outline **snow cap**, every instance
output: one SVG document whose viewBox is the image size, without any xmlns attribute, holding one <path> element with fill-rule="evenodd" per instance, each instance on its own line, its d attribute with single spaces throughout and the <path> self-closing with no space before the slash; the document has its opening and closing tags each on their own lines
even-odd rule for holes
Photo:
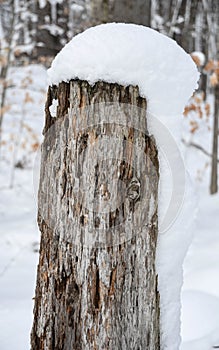
<svg viewBox="0 0 219 350">
<path fill-rule="evenodd" d="M 57 85 L 63 81 L 67 82 L 73 79 L 87 80 L 91 85 L 98 81 L 102 81 L 110 83 L 117 83 L 125 86 L 132 85 L 138 85 L 141 96 L 147 99 L 149 112 L 159 117 L 161 113 L 166 116 L 174 116 L 182 114 L 186 103 L 196 87 L 199 76 L 196 66 L 191 58 L 175 41 L 160 33 L 150 28 L 139 25 L 120 23 L 108 23 L 89 28 L 82 33 L 74 37 L 57 55 L 53 61 L 51 67 L 48 71 L 49 85 Z"/>
</svg>

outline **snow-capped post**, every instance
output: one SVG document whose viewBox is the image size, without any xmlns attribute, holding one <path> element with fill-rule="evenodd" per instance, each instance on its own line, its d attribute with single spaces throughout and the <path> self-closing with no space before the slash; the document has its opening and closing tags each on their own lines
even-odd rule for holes
<svg viewBox="0 0 219 350">
<path fill-rule="evenodd" d="M 174 125 L 173 119 L 183 108 L 197 81 L 197 71 L 191 58 L 171 40 L 153 30 L 142 26 L 115 23 L 94 27 L 75 37 L 56 57 L 48 73 L 51 85 L 48 91 L 38 200 L 38 222 L 41 233 L 40 259 L 38 267 L 33 326 L 31 337 L 31 350 L 56 349 L 138 349 L 157 350 L 166 348 L 176 350 L 179 345 L 179 302 L 182 262 L 189 239 L 185 233 L 182 246 L 176 255 L 175 236 L 162 234 L 170 225 L 178 213 L 184 192 L 184 174 L 178 149 L 161 121 L 161 114 L 170 118 L 164 122 L 168 125 Z M 158 224 L 158 203 L 163 202 L 163 195 L 158 202 L 159 168 L 163 161 L 159 164 L 156 142 L 167 157 L 169 146 L 174 157 L 168 159 L 173 169 L 173 193 L 178 182 L 178 194 L 170 202 L 166 217 Z M 167 148 L 159 143 L 163 136 L 167 142 Z M 175 167 L 180 174 L 174 178 Z M 171 262 L 166 258 L 171 255 Z"/>
</svg>

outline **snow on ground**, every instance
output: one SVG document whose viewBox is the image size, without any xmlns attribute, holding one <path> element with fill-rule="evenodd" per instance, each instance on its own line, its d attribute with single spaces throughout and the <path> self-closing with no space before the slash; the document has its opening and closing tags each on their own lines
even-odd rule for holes
<svg viewBox="0 0 219 350">
<path fill-rule="evenodd" d="M 218 213 L 219 203 L 219 194 L 209 196 L 210 174 L 210 157 L 195 147 L 184 147 L 185 162 L 187 167 L 190 171 L 194 189 L 198 196 L 199 200 L 199 210 L 197 214 L 195 235 L 184 262 L 184 282 L 182 292 L 182 322 L 181 333 L 183 341 L 180 350 L 210 350 L 215 346 L 219 345 L 219 281 L 218 277 L 219 273 L 219 217 Z M 212 139 L 212 124 L 213 100 L 211 95 L 205 104 L 199 94 L 191 101 L 193 108 L 196 104 L 198 113 L 191 111 L 184 119 L 182 136 L 186 142 L 202 146 L 207 152 L 211 153 Z M 208 110 L 209 115 L 204 114 L 204 110 Z M 200 107 L 203 114 L 200 114 Z M 195 125 L 195 132 L 193 128 Z"/>
<path fill-rule="evenodd" d="M 214 346 L 219 345 L 219 254 L 219 217 L 218 213 L 219 203 L 219 195 L 210 196 L 203 192 L 200 197 L 200 207 L 197 219 L 197 230 L 195 236 L 184 263 L 184 277 L 185 279 L 182 292 L 182 333 L 183 343 L 180 350 L 210 350 Z"/>
<path fill-rule="evenodd" d="M 36 222 L 36 204 L 33 183 L 33 165 L 36 153 L 39 146 L 44 119 L 43 114 L 45 99 L 46 77 L 46 70 L 40 66 L 35 65 L 19 68 L 15 67 L 10 69 L 9 75 L 10 87 L 7 92 L 6 101 L 7 111 L 4 116 L 2 142 L 0 153 L 1 158 L 0 163 L 0 350 L 29 350 L 29 336 L 32 320 L 33 301 L 38 260 L 39 240 L 39 234 Z"/>
</svg>

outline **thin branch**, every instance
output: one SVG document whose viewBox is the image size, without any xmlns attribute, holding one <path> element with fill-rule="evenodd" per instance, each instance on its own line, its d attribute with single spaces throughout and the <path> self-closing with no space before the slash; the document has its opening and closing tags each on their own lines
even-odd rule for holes
<svg viewBox="0 0 219 350">
<path fill-rule="evenodd" d="M 208 0 L 202 0 L 203 7 L 205 12 L 206 12 L 206 18 L 208 26 L 209 34 L 210 53 L 210 56 L 216 57 L 216 43 L 217 29 L 215 25 L 215 21 L 213 19 L 213 12 L 212 14 L 209 10 L 209 5 Z"/>
<path fill-rule="evenodd" d="M 213 157 L 212 154 L 207 151 L 201 146 L 193 142 L 186 142 L 185 139 L 182 139 L 183 145 L 184 143 L 187 147 L 191 147 L 190 146 L 195 148 L 199 150 L 209 157 L 211 158 Z M 218 164 L 219 163 L 219 159 L 217 159 Z"/>
<path fill-rule="evenodd" d="M 173 27 L 176 23 L 176 21 L 178 17 L 179 12 L 182 2 L 182 0 L 177 0 L 177 3 L 173 13 L 172 20 L 170 24 L 170 26 L 168 36 L 172 37 L 173 31 Z"/>
<path fill-rule="evenodd" d="M 12 164 L 11 175 L 9 188 L 13 188 L 14 184 L 15 174 L 15 166 L 17 158 L 18 151 L 21 138 L 23 130 L 25 114 L 25 107 L 23 103 L 22 107 L 22 111 L 19 125 L 18 130 L 15 141 L 14 145 L 13 154 Z"/>
</svg>

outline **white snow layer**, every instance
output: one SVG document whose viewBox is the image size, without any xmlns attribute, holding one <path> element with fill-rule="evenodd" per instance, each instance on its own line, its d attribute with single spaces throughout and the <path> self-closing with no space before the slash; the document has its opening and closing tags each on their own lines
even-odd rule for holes
<svg viewBox="0 0 219 350">
<path fill-rule="evenodd" d="M 160 295 L 161 323 L 161 349 L 178 350 L 180 343 L 180 312 L 181 306 L 180 295 L 183 279 L 183 261 L 188 248 L 191 242 L 191 228 L 194 221 L 194 195 L 181 158 L 180 147 L 180 119 L 186 103 L 196 87 L 199 76 L 196 66 L 191 57 L 173 40 L 149 28 L 132 24 L 111 23 L 97 26 L 89 29 L 73 38 L 61 51 L 54 60 L 51 67 L 48 71 L 49 83 L 56 85 L 62 81 L 68 81 L 76 78 L 88 81 L 91 85 L 98 81 L 102 81 L 124 85 L 135 85 L 139 86 L 141 96 L 147 98 L 148 108 L 147 116 L 149 132 L 154 135 L 158 146 L 160 163 L 159 222 L 159 232 L 156 264 L 158 275 L 158 284 Z"/>
<path fill-rule="evenodd" d="M 149 110 L 152 114 L 159 114 L 162 110 L 162 114 L 174 116 L 182 112 L 187 101 L 196 86 L 198 75 L 196 67 L 191 58 L 176 42 L 152 29 L 142 26 L 132 24 L 114 23 L 110 23 L 90 28 L 82 33 L 74 37 L 58 54 L 52 63 L 51 67 L 48 71 L 49 83 L 56 85 L 62 81 L 68 81 L 72 79 L 78 78 L 82 80 L 87 80 L 91 85 L 100 80 L 111 83 L 118 83 L 122 85 L 139 85 L 141 97 L 147 97 Z"/>
</svg>

